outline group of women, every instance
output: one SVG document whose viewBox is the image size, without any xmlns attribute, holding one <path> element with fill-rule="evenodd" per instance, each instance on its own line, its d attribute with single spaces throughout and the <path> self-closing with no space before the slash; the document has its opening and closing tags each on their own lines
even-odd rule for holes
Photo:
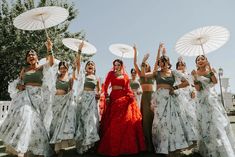
<svg viewBox="0 0 235 157">
<path fill-rule="evenodd" d="M 49 157 L 56 153 L 58 157 L 63 155 L 63 149 L 75 145 L 78 153 L 82 154 L 95 147 L 99 154 L 111 156 L 134 154 L 147 151 L 174 157 L 181 151 L 189 148 L 196 147 L 198 152 L 204 157 L 235 157 L 235 141 L 227 115 L 216 94 L 213 87 L 217 82 L 216 74 L 205 56 L 201 55 L 196 58 L 196 69 L 190 74 L 186 72 L 186 63 L 180 58 L 176 65 L 176 70 L 172 70 L 170 61 L 163 43 L 160 43 L 153 71 L 147 62 L 149 55 L 145 55 L 140 68 L 137 63 L 136 47 L 134 45 L 134 67 L 131 71 L 131 79 L 127 74 L 122 60 L 118 59 L 113 61 L 113 68 L 108 72 L 101 91 L 99 80 L 96 75 L 96 67 L 94 61 L 87 61 L 84 67 L 81 63 L 81 54 L 84 43 L 80 44 L 73 67 L 73 72 L 71 77 L 68 72 L 70 66 L 62 60 L 58 65 L 54 64 L 54 57 L 52 49 L 53 43 L 48 39 L 46 43 L 47 51 L 47 63 L 39 66 L 36 52 L 32 49 L 26 53 L 27 66 L 23 67 L 18 78 L 9 84 L 9 92 L 12 98 L 12 104 L 5 120 L 0 127 L 0 137 L 7 147 L 7 151 L 21 157 L 29 153 L 39 156 Z M 98 101 L 103 96 L 102 102 L 105 109 L 100 117 Z M 156 89 L 153 88 L 156 81 Z"/>
</svg>

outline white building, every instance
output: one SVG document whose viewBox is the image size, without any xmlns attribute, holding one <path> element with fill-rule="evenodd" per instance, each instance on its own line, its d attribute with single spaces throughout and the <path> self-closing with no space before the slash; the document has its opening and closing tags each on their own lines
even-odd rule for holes
<svg viewBox="0 0 235 157">
<path fill-rule="evenodd" d="M 223 95 L 224 106 L 226 110 L 226 111 L 230 111 L 234 109 L 233 107 L 234 103 L 235 99 L 234 101 L 233 95 L 229 90 L 228 92 L 229 82 L 229 78 L 227 78 L 224 77 L 222 78 L 221 79 L 222 92 L 223 94 L 222 97 Z M 221 98 L 221 92 L 219 95 L 221 100 L 222 96 Z"/>
</svg>

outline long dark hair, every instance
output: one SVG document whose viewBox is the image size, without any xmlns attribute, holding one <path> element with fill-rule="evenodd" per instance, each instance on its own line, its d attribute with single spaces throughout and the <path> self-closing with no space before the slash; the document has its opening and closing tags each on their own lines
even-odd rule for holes
<svg viewBox="0 0 235 157">
<path fill-rule="evenodd" d="M 115 64 L 115 62 L 117 62 L 121 64 L 122 67 L 123 65 L 123 61 L 119 59 L 115 59 L 113 62 L 113 67 Z"/>
<path fill-rule="evenodd" d="M 150 67 L 149 63 L 145 62 L 147 63 L 145 63 L 148 68 L 146 72 L 151 72 L 151 65 Z"/>
<path fill-rule="evenodd" d="M 88 65 L 88 64 L 92 63 L 94 66 L 94 76 L 96 73 L 95 62 L 90 60 L 88 61 L 87 62 L 85 66 L 85 70 L 86 68 Z"/>
<path fill-rule="evenodd" d="M 29 65 L 28 61 L 27 63 L 27 58 L 30 52 L 31 53 L 32 53 L 36 55 L 37 57 L 37 54 L 35 50 L 31 49 L 27 51 L 25 57 L 26 64 Z"/>
<path fill-rule="evenodd" d="M 67 62 L 65 61 L 60 61 L 58 67 L 59 70 L 61 66 L 64 66 L 68 71 L 69 67 L 69 66 Z"/>
<path fill-rule="evenodd" d="M 181 64 L 185 66 L 186 66 L 186 63 L 183 61 L 178 61 L 176 64 L 176 69 L 178 70 L 179 65 Z"/>
<path fill-rule="evenodd" d="M 132 75 L 133 72 L 137 72 L 136 71 L 133 67 L 130 72 L 131 72 Z"/>
<path fill-rule="evenodd" d="M 162 55 L 159 60 L 158 63 L 158 67 L 160 63 L 160 61 L 164 63 L 164 67 L 167 62 L 168 64 L 168 69 L 171 69 L 172 65 L 170 64 L 170 60 L 168 56 L 164 55 Z"/>
<path fill-rule="evenodd" d="M 202 57 L 207 60 L 207 57 L 204 55 L 198 55 L 195 60 L 196 65 L 197 63 L 197 59 L 200 57 Z"/>
</svg>

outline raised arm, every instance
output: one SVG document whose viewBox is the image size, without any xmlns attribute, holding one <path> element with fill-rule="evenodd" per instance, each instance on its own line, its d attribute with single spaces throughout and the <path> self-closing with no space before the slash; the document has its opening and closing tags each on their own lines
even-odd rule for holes
<svg viewBox="0 0 235 157">
<path fill-rule="evenodd" d="M 147 61 L 149 57 L 149 53 L 145 54 L 145 55 L 142 61 L 141 66 L 141 76 L 146 77 L 152 77 L 153 75 L 153 73 L 151 72 L 146 72 L 145 69 L 147 65 L 146 66 L 146 61 Z"/>
<path fill-rule="evenodd" d="M 69 82 L 70 88 L 69 89 L 71 90 L 73 86 L 74 80 L 73 76 L 72 78 L 70 78 Z"/>
<path fill-rule="evenodd" d="M 79 75 L 81 63 L 81 55 L 82 49 L 84 45 L 84 42 L 82 42 L 79 46 L 78 51 L 76 57 L 76 61 L 77 71 Z"/>
<path fill-rule="evenodd" d="M 76 76 L 76 62 L 75 60 L 72 66 L 73 72 L 72 73 L 72 77 L 73 81 L 77 79 Z"/>
<path fill-rule="evenodd" d="M 138 68 L 137 59 L 137 50 L 136 45 L 133 46 L 134 52 L 134 66 L 136 71 L 139 77 L 141 75 L 141 71 L 139 67 Z"/>
<path fill-rule="evenodd" d="M 210 74 L 211 80 L 213 84 L 217 84 L 218 80 L 217 82 L 217 79 L 215 75 L 215 71 L 216 73 L 215 69 L 211 68 L 210 64 L 208 61 L 208 66 Z"/>
<path fill-rule="evenodd" d="M 52 51 L 53 44 L 48 36 L 46 43 L 45 41 L 45 44 L 47 48 L 47 58 L 49 62 L 49 64 L 51 67 L 54 63 L 54 58 L 53 49 Z"/>
<path fill-rule="evenodd" d="M 145 70 L 145 63 L 149 56 L 150 55 L 146 55 L 143 60 L 142 62 L 141 69 L 141 75 L 145 77 L 153 77 L 157 75 L 158 67 L 158 62 L 160 58 L 160 54 L 162 50 L 165 51 L 166 51 L 164 47 L 164 45 L 165 44 L 161 43 L 160 42 L 157 55 L 153 71 L 151 72 L 146 73 Z"/>
<path fill-rule="evenodd" d="M 158 64 L 160 57 L 160 55 L 162 54 L 160 54 L 162 50 L 166 51 L 165 47 L 164 49 L 164 44 L 162 43 L 160 43 L 159 46 L 156 59 L 153 72 L 157 74 L 158 73 L 156 73 L 158 69 L 158 65 L 159 63 Z M 164 53 L 166 53 L 165 51 Z"/>
</svg>

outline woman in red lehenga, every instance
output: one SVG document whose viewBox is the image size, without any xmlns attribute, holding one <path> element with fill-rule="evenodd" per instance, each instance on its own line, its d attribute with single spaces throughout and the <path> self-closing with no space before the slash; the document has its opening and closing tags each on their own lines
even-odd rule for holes
<svg viewBox="0 0 235 157">
<path fill-rule="evenodd" d="M 128 76 L 123 67 L 123 63 L 120 59 L 113 60 L 113 68 L 108 74 L 106 79 L 104 83 L 104 93 L 106 97 L 107 108 L 102 118 L 101 123 L 101 137 L 100 142 L 98 148 L 98 153 L 104 155 L 113 156 L 117 156 L 123 154 L 135 154 L 146 149 L 143 132 L 142 125 L 142 116 L 138 107 L 133 93 L 130 88 L 129 84 L 129 80 Z M 111 84 L 112 88 L 109 98 L 107 91 L 110 84 Z"/>
</svg>

